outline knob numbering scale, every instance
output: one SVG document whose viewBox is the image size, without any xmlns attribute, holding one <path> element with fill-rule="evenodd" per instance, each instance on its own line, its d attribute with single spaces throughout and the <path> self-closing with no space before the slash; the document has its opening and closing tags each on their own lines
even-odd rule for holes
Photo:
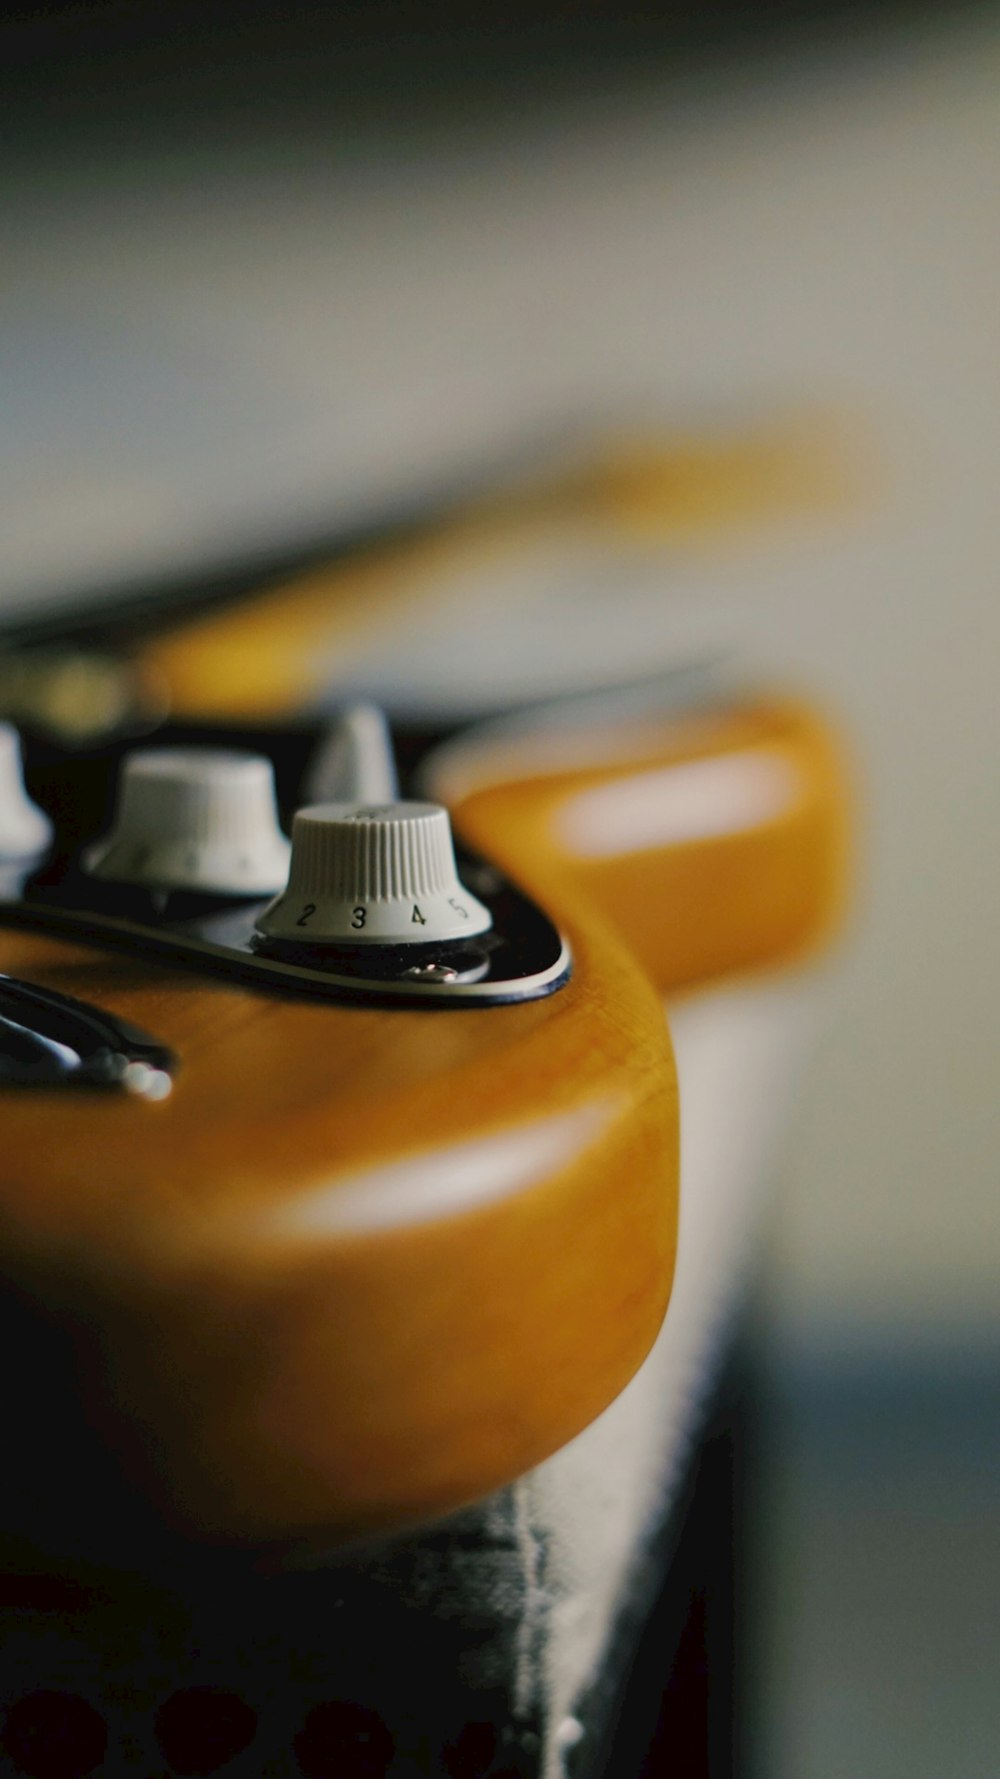
<svg viewBox="0 0 1000 1779">
<path fill-rule="evenodd" d="M 279 828 L 272 762 L 263 756 L 214 748 L 139 749 L 126 758 L 122 771 L 114 826 L 108 837 L 91 848 L 85 858 L 86 869 L 96 877 L 115 882 L 247 896 L 271 894 L 286 880 L 290 844 Z"/>
<path fill-rule="evenodd" d="M 488 932 L 493 922 L 489 910 L 464 886 L 458 874 L 447 812 L 439 805 L 411 800 L 374 805 L 327 803 L 298 810 L 293 823 L 291 866 L 287 888 L 259 917 L 257 927 L 267 940 L 312 945 L 350 946 L 418 944 L 458 941 Z"/>
<path fill-rule="evenodd" d="M 272 762 L 250 755 L 185 747 L 141 751 L 128 757 L 121 772 L 116 817 L 109 833 L 80 847 L 75 833 L 67 849 L 58 832 L 48 860 L 39 865 L 37 854 L 0 862 L 0 922 L 82 936 L 87 941 L 182 961 L 186 968 L 325 999 L 443 1007 L 499 1006 L 547 997 L 565 985 L 572 970 L 568 942 L 546 913 L 496 866 L 477 855 L 459 854 L 468 883 L 459 875 L 447 813 L 437 804 L 359 800 L 306 806 L 295 816 L 292 848 L 277 824 Z"/>
</svg>

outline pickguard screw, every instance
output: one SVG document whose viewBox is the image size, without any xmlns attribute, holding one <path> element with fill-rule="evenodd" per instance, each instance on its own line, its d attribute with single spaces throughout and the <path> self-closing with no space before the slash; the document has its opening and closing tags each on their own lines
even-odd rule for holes
<svg viewBox="0 0 1000 1779">
<path fill-rule="evenodd" d="M 437 962 L 430 962 L 412 966 L 403 972 L 404 978 L 433 983 L 452 983 L 458 979 L 458 971 L 451 966 Z"/>
</svg>

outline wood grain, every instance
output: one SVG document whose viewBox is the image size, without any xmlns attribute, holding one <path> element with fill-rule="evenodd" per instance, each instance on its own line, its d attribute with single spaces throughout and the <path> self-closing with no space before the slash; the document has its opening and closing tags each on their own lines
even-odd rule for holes
<svg viewBox="0 0 1000 1779">
<path fill-rule="evenodd" d="M 613 923 L 658 990 L 673 992 L 734 974 L 784 965 L 824 945 L 844 914 L 849 873 L 850 773 L 833 726 L 801 702 L 773 696 L 731 701 L 696 711 L 547 737 L 526 733 L 450 747 L 428 771 L 428 791 L 453 805 L 458 826 L 473 845 L 485 846 L 515 879 L 527 865 L 564 898 L 581 896 Z M 575 760 L 573 766 L 547 764 L 546 747 Z"/>
<path fill-rule="evenodd" d="M 4 1093 L 0 1193 L 3 1268 L 9 1284 L 88 1348 L 96 1395 L 89 1414 L 161 1515 L 190 1535 L 255 1544 L 322 1541 L 442 1512 L 526 1470 L 584 1426 L 620 1391 L 652 1343 L 669 1295 L 676 1227 L 677 1103 L 669 1045 L 659 1001 L 604 922 L 579 910 L 570 919 L 576 974 L 566 991 L 534 1005 L 447 1014 L 338 1007 L 262 994 L 161 965 L 10 928 L 0 933 L 0 967 L 130 1016 L 177 1049 L 183 1066 L 173 1095 L 156 1105 L 115 1097 Z M 452 1195 L 444 1209 L 434 1190 L 443 1179 Z"/>
</svg>

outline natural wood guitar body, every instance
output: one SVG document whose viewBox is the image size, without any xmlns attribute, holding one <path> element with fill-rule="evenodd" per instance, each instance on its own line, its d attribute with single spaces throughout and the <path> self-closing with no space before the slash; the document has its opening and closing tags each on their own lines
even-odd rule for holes
<svg viewBox="0 0 1000 1779">
<path fill-rule="evenodd" d="M 524 859 L 564 899 L 582 898 L 614 924 L 654 984 L 665 994 L 738 973 L 782 965 L 808 954 L 828 938 L 843 912 L 848 857 L 848 776 L 841 747 L 828 724 L 800 700 L 734 695 L 707 707 L 544 737 L 487 732 L 470 745 L 444 750 L 428 774 L 431 792 L 454 807 L 463 832 L 514 874 Z"/>
<path fill-rule="evenodd" d="M 84 1404 L 73 1432 L 50 1413 L 44 1380 L 23 1413 L 0 1484 L 0 1526 L 31 1539 L 34 1478 L 64 1462 L 73 1500 L 74 1438 L 92 1441 L 125 1494 L 76 1513 L 75 1548 L 105 1555 L 129 1498 L 186 1538 L 261 1551 L 325 1545 L 443 1513 L 527 1471 L 597 1417 L 639 1367 L 661 1325 L 672 1283 L 677 1228 L 678 1106 L 663 995 L 800 956 L 826 934 L 840 906 L 845 832 L 843 770 L 826 726 L 798 704 L 725 695 L 708 705 L 563 733 L 554 751 L 536 734 L 466 739 L 426 763 L 424 790 L 452 806 L 457 832 L 537 900 L 570 940 L 574 975 L 559 993 L 528 1004 L 449 1012 L 341 1005 L 248 986 L 133 953 L 11 926 L 0 927 L 0 971 L 90 1002 L 141 1025 L 180 1057 L 175 1090 L 159 1103 L 97 1093 L 6 1090 L 0 1098 L 0 1265 L 27 1367 L 56 1341 L 52 1389 L 68 1366 Z M 699 459 L 686 481 L 670 453 L 607 464 L 472 510 L 441 531 L 284 582 L 243 603 L 162 628 L 133 652 L 179 716 L 251 719 L 305 707 L 329 685 L 330 653 L 354 626 L 390 621 L 398 603 L 432 589 L 443 562 L 569 518 L 633 538 L 816 494 L 798 451 L 783 441 Z M 40 1514 L 58 1545 L 58 1510 Z"/>
<path fill-rule="evenodd" d="M 676 1221 L 677 1104 L 669 1044 L 659 999 L 599 917 L 570 921 L 576 973 L 566 990 L 528 1006 L 448 1013 L 370 1010 L 275 997 L 75 943 L 9 930 L 0 935 L 0 966 L 133 1018 L 175 1047 L 183 1063 L 173 1095 L 156 1106 L 103 1096 L 6 1095 L 0 1182 L 4 1270 L 9 1280 L 68 1324 L 87 1347 L 91 1414 L 157 1509 L 190 1534 L 267 1544 L 330 1539 L 438 1513 L 520 1474 L 579 1430 L 617 1394 L 649 1348 L 664 1313 L 672 1274 Z"/>
<path fill-rule="evenodd" d="M 186 1535 L 262 1548 L 327 1543 L 444 1512 L 529 1469 L 596 1417 L 637 1369 L 657 1333 L 670 1293 L 677 1225 L 678 1106 L 662 994 L 695 979 L 796 955 L 828 930 L 842 878 L 843 790 L 834 747 L 821 723 L 795 705 L 754 702 L 592 735 L 576 769 L 549 770 L 540 747 L 532 771 L 492 743 L 442 757 L 429 776 L 454 801 L 457 830 L 516 877 L 564 926 L 575 960 L 570 985 L 544 1001 L 479 1010 L 369 1009 L 265 992 L 142 957 L 8 927 L 0 933 L 0 968 L 130 1017 L 172 1047 L 182 1060 L 174 1092 L 159 1104 L 87 1094 L 5 1094 L 0 1183 L 3 1268 L 10 1285 L 68 1332 L 85 1377 L 90 1422 L 137 1494 Z M 674 773 L 714 760 L 750 790 L 715 833 L 660 832 Z M 607 785 L 640 786 L 639 819 L 594 855 L 573 810 Z M 746 762 L 778 766 L 783 798 L 761 806 Z"/>
</svg>

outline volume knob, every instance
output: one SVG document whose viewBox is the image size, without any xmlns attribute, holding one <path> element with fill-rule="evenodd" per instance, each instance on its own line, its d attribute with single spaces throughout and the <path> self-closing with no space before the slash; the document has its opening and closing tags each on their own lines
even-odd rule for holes
<svg viewBox="0 0 1000 1779">
<path fill-rule="evenodd" d="M 30 857 L 42 851 L 51 840 L 52 828 L 47 817 L 29 798 L 24 785 L 19 735 L 10 723 L 0 722 L 0 859 L 17 859 Z"/>
<path fill-rule="evenodd" d="M 258 929 L 269 938 L 321 944 L 395 944 L 462 939 L 488 930 L 493 922 L 488 909 L 464 887 L 458 875 L 447 811 L 435 804 L 405 801 L 374 805 L 327 803 L 299 810 L 293 820 L 291 868 L 287 888 L 258 919 Z"/>
<path fill-rule="evenodd" d="M 100 878 L 145 885 L 229 894 L 262 895 L 275 891 L 286 878 L 290 844 L 279 828 L 272 763 L 264 757 L 219 749 L 141 749 L 125 758 L 114 825 L 109 837 L 91 848 L 85 860 L 88 870 Z"/>
</svg>

